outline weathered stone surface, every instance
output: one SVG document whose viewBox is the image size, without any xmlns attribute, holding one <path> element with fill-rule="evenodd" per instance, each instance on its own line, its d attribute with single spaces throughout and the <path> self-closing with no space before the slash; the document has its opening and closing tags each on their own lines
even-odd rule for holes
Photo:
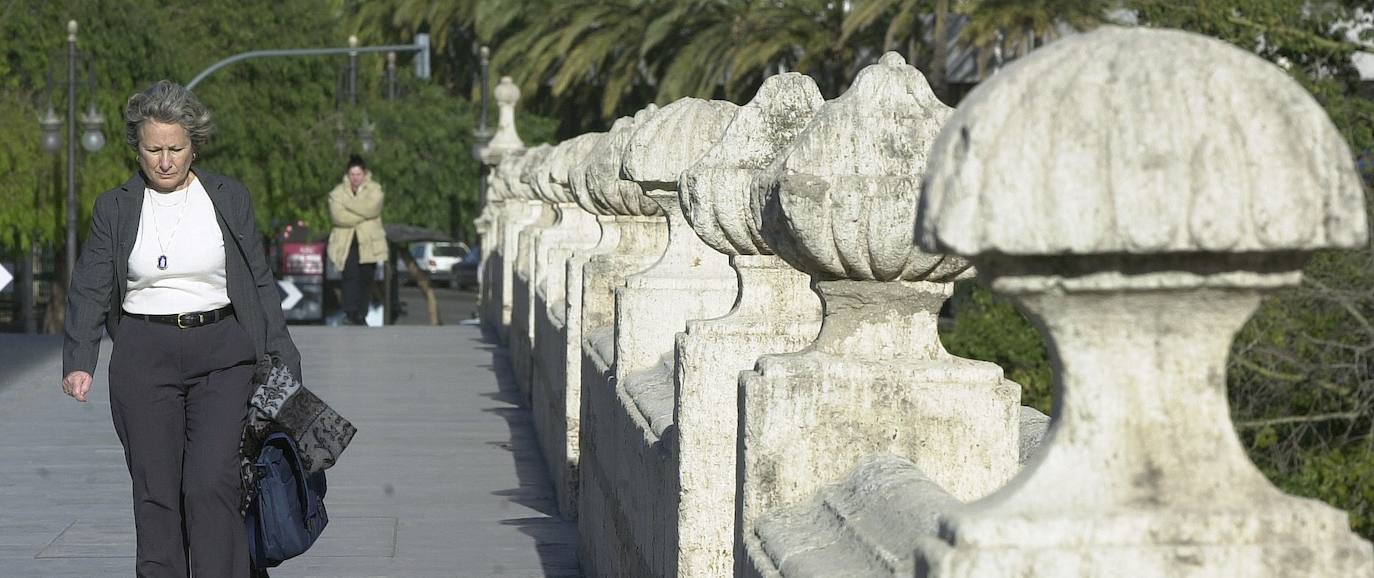
<svg viewBox="0 0 1374 578">
<path fill-rule="evenodd" d="M 752 100 L 741 107 L 732 119 L 721 141 L 681 176 L 681 195 L 685 216 L 700 238 L 708 245 L 727 256 L 773 254 L 761 234 L 762 215 L 752 190 L 754 178 L 766 169 L 809 123 L 824 101 L 814 81 L 805 75 L 789 73 L 768 78 Z"/>
<path fill-rule="evenodd" d="M 524 150 L 525 146 L 518 134 L 515 123 L 514 110 L 520 96 L 519 88 L 513 82 L 511 77 L 503 76 L 493 90 L 493 96 L 498 108 L 498 118 L 497 129 L 483 153 L 483 160 L 489 164 L 499 163 L 501 157 L 512 152 Z"/>
<path fill-rule="evenodd" d="M 500 237 L 499 252 L 494 259 L 499 270 L 492 271 L 500 285 L 498 290 L 494 283 L 492 296 L 496 298 L 493 307 L 499 304 L 499 315 L 492 316 L 499 321 L 496 327 L 499 339 L 504 343 L 509 343 L 513 309 L 516 263 L 519 251 L 519 234 L 525 227 L 538 220 L 542 215 L 542 204 L 532 201 L 532 192 L 518 180 L 529 157 L 523 153 L 506 155 L 495 169 L 493 183 L 499 180 L 504 200 L 501 204 L 502 214 L 498 217 Z"/>
<path fill-rule="evenodd" d="M 678 195 L 678 180 L 682 173 L 719 142 L 737 106 L 727 102 L 685 98 L 666 106 L 634 131 L 625 150 L 622 176 L 637 183 L 646 195 L 659 205 L 668 218 L 668 244 L 661 258 L 647 269 L 626 278 L 626 287 L 617 290 L 616 310 L 615 370 L 617 379 L 623 381 L 633 372 L 649 369 L 673 349 L 674 334 L 683 329 L 687 320 L 720 316 L 727 311 L 735 293 L 735 277 L 726 256 L 707 247 L 685 221 Z"/>
<path fill-rule="evenodd" d="M 757 562 L 754 567 L 772 567 L 777 559 L 776 570 L 763 576 L 815 576 L 878 577 L 911 576 L 914 568 L 914 552 L 911 546 L 921 537 L 935 534 L 938 526 L 938 516 L 960 507 L 961 503 L 907 460 L 888 454 L 878 454 L 861 460 L 848 477 L 821 490 L 809 501 L 764 517 L 758 524 L 761 549 L 766 558 Z"/>
<path fill-rule="evenodd" d="M 820 109 L 811 123 L 769 170 L 774 174 L 771 184 L 755 189 L 764 198 L 755 202 L 763 208 L 763 234 L 772 249 L 796 268 L 822 279 L 938 281 L 953 277 L 968 266 L 963 260 L 920 251 L 912 245 L 922 176 L 929 149 L 951 109 L 935 98 L 921 73 L 905 63 L 897 53 L 887 53 L 878 64 L 862 70 L 849 90 Z"/>
<path fill-rule="evenodd" d="M 1000 73 L 973 91 L 938 142 L 922 207 L 920 242 L 929 249 L 953 249 L 974 260 L 985 283 L 1017 300 L 1044 332 L 1056 362 L 1056 411 L 1046 444 L 1016 479 L 992 496 L 943 518 L 940 535 L 920 542 L 917 576 L 1116 576 L 1126 567 L 1136 577 L 1374 576 L 1374 548 L 1350 532 L 1346 514 L 1319 502 L 1284 495 L 1251 464 L 1231 425 L 1225 391 L 1225 365 L 1232 339 L 1268 289 L 1297 282 L 1306 251 L 1365 244 L 1368 230 L 1362 205 L 1349 201 L 1355 177 L 1344 142 L 1314 102 L 1283 72 L 1222 42 L 1175 31 L 1105 29 L 1050 45 Z M 1044 128 L 1053 146 L 1026 148 L 1024 133 Z"/>
<path fill-rule="evenodd" d="M 531 215 L 530 222 L 517 235 L 511 310 L 511 326 L 509 342 L 515 381 L 527 401 L 531 397 L 532 353 L 534 325 L 533 305 L 536 277 L 539 264 L 536 254 L 538 234 L 555 222 L 557 215 L 552 205 L 543 198 L 543 190 L 547 188 L 547 163 L 554 150 L 554 146 L 545 144 L 530 149 L 520 159 L 518 179 L 511 187 L 516 196 L 525 200 Z"/>
<path fill-rule="evenodd" d="M 704 242 L 730 257 L 739 281 L 733 308 L 721 318 L 688 321 L 685 331 L 676 335 L 673 398 L 668 401 L 669 419 L 676 427 L 674 466 L 677 478 L 676 511 L 677 538 L 675 564 L 668 574 L 684 577 L 710 577 L 728 575 L 733 571 L 737 421 L 738 374 L 751 368 L 760 355 L 796 351 L 814 339 L 820 323 L 820 302 L 809 286 L 810 278 L 771 254 L 759 231 L 758 216 L 751 211 L 752 182 L 802 129 L 823 101 L 813 81 L 804 75 L 786 74 L 766 79 L 755 98 L 738 110 L 719 143 L 681 177 L 682 205 L 694 229 Z"/>
<path fill-rule="evenodd" d="M 586 575 L 614 575 L 624 562 L 633 566 L 625 575 L 647 575 L 647 552 L 629 552 L 617 546 L 629 543 L 630 524 L 620 503 L 612 500 L 628 480 L 624 473 L 631 466 L 642 469 L 653 463 L 649 456 L 657 456 L 658 448 L 635 428 L 626 427 L 623 408 L 618 415 L 608 409 L 619 403 L 610 377 L 614 354 L 614 290 L 623 284 L 625 276 L 647 267 L 661 256 L 667 241 L 667 225 L 661 209 L 644 195 L 637 184 L 620 178 L 621 165 L 630 134 L 660 111 L 652 106 L 629 119 L 618 120 L 585 165 L 586 198 L 601 216 L 602 238 L 595 248 L 569 261 L 567 333 L 569 390 L 580 389 L 578 476 L 578 527 L 598 537 L 579 541 L 579 557 Z M 639 488 L 638 492 L 661 496 L 662 488 Z M 637 516 L 651 516 L 654 508 L 644 505 Z M 583 257 L 586 265 L 574 269 Z"/>
<path fill-rule="evenodd" d="M 942 232 L 923 244 L 933 249 L 968 254 L 999 252 L 1021 255 L 1231 251 L 1240 252 L 1363 246 L 1364 197 L 1348 146 L 1315 100 L 1284 71 L 1246 51 L 1203 36 L 1178 31 L 1109 28 L 1037 49 L 1037 59 L 1019 61 L 960 105 L 979 112 L 963 115 L 943 135 L 934 153 L 948 159 L 928 175 L 930 195 L 923 201 L 940 220 L 924 230 Z M 1027 135 L 1033 135 L 1037 146 L 1025 146 Z"/>
<path fill-rule="evenodd" d="M 547 162 L 549 183 L 545 197 L 558 201 L 553 206 L 558 218 L 556 223 L 538 236 L 535 251 L 537 260 L 534 310 L 534 336 L 531 404 L 543 452 L 553 479 L 561 514 L 568 519 L 576 518 L 575 466 L 580 392 L 568 392 L 566 347 L 567 279 L 568 261 L 574 253 L 596 246 L 600 237 L 600 228 L 595 216 L 585 211 L 576 203 L 569 174 L 572 167 L 585 163 L 591 153 L 604 137 L 606 133 L 589 133 L 568 140 L 551 154 Z"/>
<path fill-rule="evenodd" d="M 668 243 L 661 257 L 648 268 L 625 278 L 625 286 L 616 289 L 612 374 L 583 372 L 584 404 L 595 415 L 584 432 L 584 448 L 622 444 L 623 453 L 603 455 L 598 459 L 599 472 L 586 472 L 590 476 L 606 476 L 618 483 L 600 488 L 601 515 L 621 530 L 603 541 L 596 565 L 599 574 L 663 576 L 674 575 L 676 525 L 661 523 L 674 517 L 676 476 L 671 442 L 660 439 L 673 422 L 673 339 L 689 319 L 720 316 L 734 299 L 735 279 L 725 256 L 706 247 L 684 221 L 677 191 L 680 175 L 718 141 L 737 106 L 726 102 L 683 99 L 663 107 L 634 130 L 625 149 L 621 177 L 637 182 L 644 195 L 653 200 L 668 217 Z"/>
<path fill-rule="evenodd" d="M 621 169 L 629 141 L 633 133 L 645 122 L 657 115 L 658 107 L 651 105 L 629 119 L 619 119 L 613 126 L 604 142 L 593 155 L 584 172 L 588 185 L 588 200 L 596 208 L 588 211 L 598 214 L 607 214 L 631 216 L 663 216 L 663 212 L 656 203 L 649 200 L 634 181 L 621 178 Z"/>
<path fill-rule="evenodd" d="M 966 500 L 984 496 L 1006 482 L 1017 470 L 1019 386 L 1004 379 L 997 365 L 953 357 L 939 344 L 935 316 L 952 289 L 948 283 L 969 268 L 964 260 L 920 251 L 912 246 L 926 152 L 950 110 L 934 98 L 920 73 L 892 53 L 861 72 L 848 92 L 820 108 L 812 122 L 771 166 L 771 183 L 754 189 L 764 197 L 763 239 L 788 263 L 813 275 L 826 312 L 820 333 L 810 347 L 798 353 L 766 356 L 740 378 L 740 522 L 736 530 L 736 573 L 768 575 L 779 570 L 788 553 L 762 550 L 758 519 L 808 501 L 825 486 L 846 478 L 865 457 L 886 453 L 910 461 L 955 499 Z"/>
</svg>

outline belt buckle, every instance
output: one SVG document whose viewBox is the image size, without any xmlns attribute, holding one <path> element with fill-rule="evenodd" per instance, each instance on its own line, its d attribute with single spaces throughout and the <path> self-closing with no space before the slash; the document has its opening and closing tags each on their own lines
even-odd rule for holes
<svg viewBox="0 0 1374 578">
<path fill-rule="evenodd" d="M 183 313 L 176 316 L 176 326 L 180 329 L 185 329 L 194 327 L 203 323 L 203 315 L 199 313 Z M 193 318 L 196 320 L 196 325 L 189 324 Z"/>
</svg>

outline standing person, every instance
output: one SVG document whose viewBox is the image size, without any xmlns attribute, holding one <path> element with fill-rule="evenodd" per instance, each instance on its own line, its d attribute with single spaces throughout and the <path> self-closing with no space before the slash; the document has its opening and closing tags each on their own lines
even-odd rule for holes
<svg viewBox="0 0 1374 578">
<path fill-rule="evenodd" d="M 102 326 L 114 340 L 109 369 L 111 412 L 132 480 L 137 546 L 136 575 L 141 578 L 187 578 L 189 569 L 198 578 L 248 578 L 251 569 L 244 520 L 239 511 L 241 492 L 239 441 L 247 419 L 255 361 L 265 353 L 277 354 L 300 377 L 300 355 L 287 330 L 275 282 L 264 256 L 249 192 L 242 183 L 192 166 L 213 131 L 210 112 L 186 88 L 165 79 L 130 97 L 124 112 L 127 144 L 134 150 L 140 168 L 124 184 L 101 194 L 95 204 L 88 236 L 72 278 L 65 327 L 62 388 L 66 394 L 85 402 L 98 360 Z"/>
<path fill-rule="evenodd" d="M 381 218 L 384 194 L 379 184 L 372 179 L 363 159 L 355 154 L 350 157 L 343 180 L 329 193 L 329 204 L 333 227 L 329 237 L 328 255 L 334 267 L 342 273 L 343 290 L 342 305 L 346 315 L 346 322 L 353 325 L 366 325 L 365 318 L 369 307 L 371 288 L 377 264 L 387 259 L 387 241 Z"/>
</svg>

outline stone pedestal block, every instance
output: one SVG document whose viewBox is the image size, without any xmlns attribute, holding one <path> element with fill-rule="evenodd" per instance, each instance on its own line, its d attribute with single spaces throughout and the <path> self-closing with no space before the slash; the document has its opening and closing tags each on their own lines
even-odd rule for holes
<svg viewBox="0 0 1374 578">
<path fill-rule="evenodd" d="M 863 460 L 884 455 L 906 460 L 955 499 L 970 500 L 993 491 L 1016 472 L 1019 444 L 1019 386 L 1004 379 L 997 365 L 954 357 L 941 347 L 936 329 L 937 312 L 952 290 L 950 283 L 968 269 L 964 260 L 918 250 L 912 246 L 927 152 L 951 110 L 936 99 L 921 74 L 891 52 L 863 70 L 847 92 L 819 108 L 810 124 L 772 164 L 766 185 L 754 187 L 754 205 L 762 214 L 762 238 L 788 263 L 812 276 L 825 308 L 821 331 L 811 346 L 797 353 L 764 356 L 740 380 L 736 563 L 737 575 L 775 575 L 794 552 L 780 542 L 771 552 L 762 550 L 758 522 L 813 500 L 825 486 L 848 478 Z M 873 551 L 841 550 L 836 559 L 859 560 Z M 837 531 L 850 534 L 867 531 L 854 524 Z M 916 503 L 912 516 L 929 510 Z M 863 572 L 864 566 L 853 566 L 843 572 Z"/>
<path fill-rule="evenodd" d="M 1227 353 L 1235 333 L 1256 309 L 1261 295 L 1255 290 L 1198 288 L 1190 290 L 1020 295 L 1017 300 L 1047 335 L 1056 364 L 1058 405 L 1049 441 L 1027 471 L 1008 487 L 969 508 L 945 516 L 939 538 L 928 538 L 918 551 L 918 576 L 944 577 L 1019 576 L 1116 576 L 1126 567 L 1134 576 L 1187 577 L 1372 576 L 1371 546 L 1350 532 L 1346 514 L 1321 502 L 1282 494 L 1248 459 L 1231 426 L 1224 382 Z"/>
<path fill-rule="evenodd" d="M 684 219 L 675 191 L 654 190 L 647 193 L 658 202 L 668 216 L 668 244 L 661 258 L 647 270 L 626 278 L 624 287 L 616 289 L 615 322 L 615 372 L 618 379 L 624 380 L 632 373 L 649 369 L 663 362 L 666 355 L 672 353 L 675 335 L 685 327 L 688 320 L 719 317 L 728 311 L 737 291 L 736 277 L 726 256 L 706 247 Z"/>
<path fill-rule="evenodd" d="M 500 281 L 500 324 L 498 328 L 498 336 L 503 343 L 509 344 L 511 340 L 511 328 L 515 296 L 515 280 L 516 264 L 519 254 L 519 243 L 520 233 L 526 227 L 539 221 L 543 213 L 542 203 L 524 200 L 512 200 L 505 203 L 506 215 L 501 227 L 502 233 L 502 244 L 498 258 L 500 270 L 497 274 Z"/>
<path fill-rule="evenodd" d="M 732 573 L 738 417 L 738 377 L 765 354 L 801 350 L 815 338 L 820 324 L 820 304 L 808 277 L 773 255 L 737 255 L 730 259 L 739 276 L 739 295 L 731 312 L 717 319 L 688 321 L 686 331 L 676 335 L 676 397 L 675 410 L 678 488 L 676 522 L 678 528 L 677 571 L 678 576 L 723 576 Z"/>
<path fill-rule="evenodd" d="M 751 369 L 761 355 L 797 351 L 813 340 L 820 326 L 820 305 L 807 276 L 774 255 L 760 232 L 762 213 L 754 202 L 756 182 L 768 175 L 766 169 L 805 128 L 824 101 L 813 81 L 804 75 L 789 73 L 767 78 L 753 98 L 736 112 L 719 143 L 679 178 L 683 213 L 703 242 L 729 258 L 738 278 L 734 307 L 725 317 L 692 321 L 676 337 L 673 418 L 675 441 L 677 539 L 674 575 L 682 577 L 726 576 L 733 570 L 739 373 Z"/>
<path fill-rule="evenodd" d="M 763 512 L 796 504 L 825 485 L 843 478 L 865 456 L 886 452 L 908 459 L 954 497 L 965 500 L 981 497 L 1001 486 L 1016 472 L 1018 448 L 1019 386 L 1004 379 L 997 365 L 954 357 L 940 346 L 935 325 L 939 306 L 950 293 L 948 283 L 833 281 L 818 283 L 827 312 L 820 333 L 812 347 L 799 353 L 767 356 L 759 360 L 757 370 L 741 377 L 743 452 L 740 494 L 745 528 Z"/>
</svg>

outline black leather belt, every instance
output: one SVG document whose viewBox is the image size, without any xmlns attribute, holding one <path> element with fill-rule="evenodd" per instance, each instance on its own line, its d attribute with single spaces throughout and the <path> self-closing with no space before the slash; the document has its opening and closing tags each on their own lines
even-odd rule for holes
<svg viewBox="0 0 1374 578">
<path fill-rule="evenodd" d="M 214 323 L 233 316 L 234 312 L 232 304 L 222 308 L 211 311 L 158 315 L 124 312 L 124 315 L 135 318 L 152 322 L 174 325 L 183 329 L 197 327 Z"/>
</svg>

